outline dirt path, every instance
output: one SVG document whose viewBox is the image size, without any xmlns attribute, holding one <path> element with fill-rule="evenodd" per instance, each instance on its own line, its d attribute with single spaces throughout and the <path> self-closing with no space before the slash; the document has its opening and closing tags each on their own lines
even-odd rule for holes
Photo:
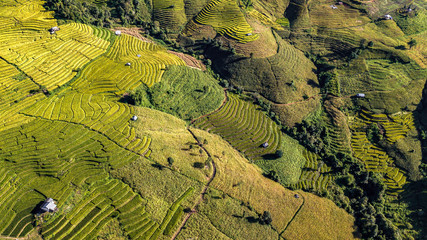
<svg viewBox="0 0 427 240">
<path fill-rule="evenodd" d="M 299 196 L 300 197 L 301 197 L 303 201 L 302 203 L 298 209 L 295 213 L 293 217 L 291 219 L 286 225 L 282 232 L 280 232 L 279 236 L 279 240 L 281 239 L 281 235 L 285 232 L 294 219 L 298 214 L 300 210 L 301 210 L 305 203 L 305 200 L 304 195 L 303 197 L 300 193 Z"/>
<path fill-rule="evenodd" d="M 0 234 L 0 239 L 7 239 L 20 240 L 24 240 L 29 238 L 23 237 L 15 237 L 1 236 Z"/>
<path fill-rule="evenodd" d="M 215 113 L 217 112 L 224 106 L 228 99 L 227 91 L 224 87 L 224 91 L 225 97 L 221 105 L 217 109 L 212 112 L 206 114 L 192 120 L 190 124 L 191 125 L 196 121 L 200 119 Z M 194 134 L 193 135 L 194 137 Z"/>
<path fill-rule="evenodd" d="M 178 235 L 179 234 L 186 223 L 193 214 L 197 212 L 196 209 L 203 201 L 204 200 L 204 196 L 206 193 L 211 183 L 216 175 L 216 166 L 214 161 L 210 153 L 204 148 L 202 144 L 199 140 L 191 130 L 192 129 L 188 128 L 187 129 L 193 137 L 198 143 L 198 144 L 206 153 L 212 160 L 213 173 L 212 174 L 209 178 L 205 186 L 199 196 L 199 198 L 195 204 L 193 206 L 190 212 L 186 215 L 181 224 L 177 230 L 173 235 L 170 240 L 174 240 Z"/>
</svg>

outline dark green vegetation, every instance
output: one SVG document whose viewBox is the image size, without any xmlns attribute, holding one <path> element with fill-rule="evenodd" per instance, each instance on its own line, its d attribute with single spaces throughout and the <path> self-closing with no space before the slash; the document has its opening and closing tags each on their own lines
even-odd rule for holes
<svg viewBox="0 0 427 240">
<path fill-rule="evenodd" d="M 56 17 L 63 19 L 69 19 L 78 22 L 100 26 L 109 28 L 116 24 L 142 24 L 150 21 L 150 15 L 151 5 L 144 0 L 138 1 L 114 0 L 93 0 L 89 1 L 73 0 L 47 0 L 45 4 L 46 9 L 56 12 Z"/>
<path fill-rule="evenodd" d="M 224 99 L 224 92 L 215 79 L 211 76 L 199 70 L 181 66 L 174 66 L 167 69 L 163 75 L 161 81 L 150 88 L 142 86 L 130 93 L 130 96 L 136 105 L 140 106 L 153 108 L 176 116 L 185 120 L 191 120 L 211 112 L 220 107 Z"/>
<path fill-rule="evenodd" d="M 318 0 L 314 1 L 244 0 L 90 0 L 29 0 L 25 1 L 3 0 L 0 7 L 0 155 L 0 236 L 25 237 L 38 226 L 40 236 L 46 239 L 168 239 L 175 235 L 179 239 L 250 239 L 260 236 L 264 239 L 423 239 L 427 234 L 426 216 L 427 138 L 427 43 L 427 6 L 424 0 L 400 1 Z M 58 204 L 58 213 L 39 215 L 36 207 L 47 197 L 53 197 Z M 121 37 L 102 27 L 117 28 L 122 30 Z M 61 29 L 50 34 L 48 29 L 59 24 Z"/>
</svg>

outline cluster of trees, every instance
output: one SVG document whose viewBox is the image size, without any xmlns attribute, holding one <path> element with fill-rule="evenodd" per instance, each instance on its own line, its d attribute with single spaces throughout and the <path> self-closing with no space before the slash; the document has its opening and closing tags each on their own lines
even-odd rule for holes
<svg viewBox="0 0 427 240">
<path fill-rule="evenodd" d="M 383 136 L 379 127 L 377 123 L 372 123 L 371 126 L 370 124 L 366 130 L 368 140 L 372 143 L 379 143 L 382 139 L 383 141 Z"/>
<path fill-rule="evenodd" d="M 52 11 L 55 11 L 57 18 L 68 19 L 78 22 L 100 26 L 109 28 L 115 23 L 126 25 L 132 24 L 135 25 L 140 25 L 151 21 L 151 13 L 150 15 L 151 7 L 149 1 L 141 0 L 107 0 L 100 5 L 90 1 L 70 0 L 47 0 L 45 4 L 45 8 Z"/>
</svg>

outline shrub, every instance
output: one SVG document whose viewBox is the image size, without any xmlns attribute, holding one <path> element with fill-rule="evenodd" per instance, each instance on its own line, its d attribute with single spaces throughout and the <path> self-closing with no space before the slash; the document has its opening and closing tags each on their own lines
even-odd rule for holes
<svg viewBox="0 0 427 240">
<path fill-rule="evenodd" d="M 264 212 L 260 218 L 259 221 L 261 224 L 265 224 L 267 225 L 271 224 L 272 220 L 271 213 L 268 211 L 264 211 Z"/>
<path fill-rule="evenodd" d="M 202 168 L 206 165 L 205 164 L 201 162 L 195 162 L 193 165 L 193 167 L 201 169 Z"/>
<path fill-rule="evenodd" d="M 174 162 L 174 159 L 172 157 L 168 157 L 167 160 L 169 165 L 172 166 Z"/>
<path fill-rule="evenodd" d="M 408 44 L 410 47 L 411 48 L 416 45 L 417 45 L 417 41 L 415 39 L 411 39 L 408 43 Z"/>
</svg>

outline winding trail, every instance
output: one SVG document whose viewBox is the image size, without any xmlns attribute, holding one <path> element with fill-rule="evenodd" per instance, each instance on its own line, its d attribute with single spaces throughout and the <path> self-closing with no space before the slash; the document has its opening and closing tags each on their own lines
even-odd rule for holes
<svg viewBox="0 0 427 240">
<path fill-rule="evenodd" d="M 211 183 L 216 175 L 216 166 L 214 161 L 211 155 L 203 146 L 203 145 L 189 127 L 186 128 L 189 132 L 197 142 L 198 144 L 206 153 L 212 160 L 212 164 L 213 170 L 212 174 L 209 178 L 202 191 L 199 196 L 199 198 L 195 204 L 193 206 L 190 212 L 186 215 L 178 229 L 176 231 L 171 238 L 171 240 L 174 240 L 182 230 L 186 223 L 193 214 L 197 212 L 196 209 L 203 201 L 204 200 L 204 196 L 206 193 Z"/>
<path fill-rule="evenodd" d="M 303 201 L 302 203 L 291 219 L 286 225 L 284 229 L 279 233 L 279 240 L 281 239 L 281 235 L 286 231 L 289 226 L 293 221 L 300 211 L 304 205 L 305 203 L 305 199 L 303 195 L 299 194 L 300 198 L 301 197 Z"/>
</svg>

